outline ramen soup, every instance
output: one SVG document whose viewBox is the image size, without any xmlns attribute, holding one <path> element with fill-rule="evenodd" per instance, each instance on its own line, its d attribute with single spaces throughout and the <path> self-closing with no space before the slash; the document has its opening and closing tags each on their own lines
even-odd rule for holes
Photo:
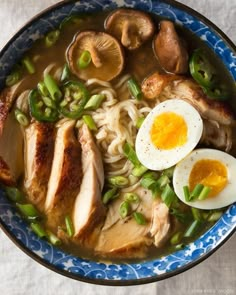
<svg viewBox="0 0 236 295">
<path fill-rule="evenodd" d="M 221 216 L 227 206 L 236 201 L 236 182 L 231 179 L 236 167 L 233 131 L 235 121 L 233 97 L 235 93 L 233 80 L 220 61 L 203 42 L 191 33 L 168 20 L 161 19 L 154 15 L 131 9 L 119 9 L 114 11 L 87 15 L 75 15 L 68 17 L 56 28 L 34 44 L 33 48 L 26 53 L 6 78 L 6 87 L 1 91 L 0 180 L 6 194 L 39 237 L 76 255 L 92 259 L 123 260 L 149 259 L 181 249 L 213 225 Z"/>
</svg>

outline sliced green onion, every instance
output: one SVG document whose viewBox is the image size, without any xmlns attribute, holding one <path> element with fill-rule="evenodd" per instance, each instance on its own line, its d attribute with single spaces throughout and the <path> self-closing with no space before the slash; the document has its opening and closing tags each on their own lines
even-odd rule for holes
<svg viewBox="0 0 236 295">
<path fill-rule="evenodd" d="M 186 238 L 190 238 L 195 236 L 198 232 L 202 225 L 202 222 L 198 220 L 194 220 L 187 229 L 185 233 L 184 232 L 184 237 Z"/>
<path fill-rule="evenodd" d="M 89 110 L 95 110 L 99 108 L 102 102 L 106 97 L 104 94 L 94 94 L 96 95 L 92 95 L 89 100 L 86 104 L 84 108 L 84 109 Z"/>
<path fill-rule="evenodd" d="M 156 183 L 156 180 L 152 178 L 149 178 L 143 177 L 140 182 L 141 186 L 147 189 L 150 189 L 152 185 Z"/>
<path fill-rule="evenodd" d="M 214 222 L 220 219 L 223 214 L 223 212 L 219 211 L 217 211 L 212 213 L 208 216 L 207 221 L 210 222 Z"/>
<path fill-rule="evenodd" d="M 174 247 L 176 251 L 184 249 L 185 245 L 184 243 L 181 243 L 179 244 Z"/>
<path fill-rule="evenodd" d="M 123 218 L 124 218 L 128 216 L 130 212 L 130 206 L 128 202 L 126 201 L 125 201 L 121 203 L 119 209 L 119 213 L 122 219 Z"/>
<path fill-rule="evenodd" d="M 16 108 L 14 114 L 15 112 L 15 117 L 16 119 L 19 123 L 20 124 L 25 127 L 29 125 L 29 119 L 27 117 L 20 109 Z"/>
<path fill-rule="evenodd" d="M 133 185 L 139 181 L 139 178 L 131 174 L 128 176 L 129 182 L 130 183 L 128 184 Z"/>
<path fill-rule="evenodd" d="M 91 60 L 91 55 L 89 51 L 85 50 L 84 50 L 80 56 L 77 62 L 78 67 L 81 69 L 87 68 L 91 62 L 92 58 Z"/>
<path fill-rule="evenodd" d="M 47 231 L 47 238 L 49 242 L 53 245 L 57 246 L 61 245 L 61 241 L 56 235 L 49 231 Z"/>
<path fill-rule="evenodd" d="M 184 212 L 179 209 L 175 208 L 170 208 L 170 214 L 174 216 L 178 221 L 184 224 L 190 221 L 191 219 L 192 221 L 192 217 L 190 213 L 189 215 L 189 212 Z"/>
<path fill-rule="evenodd" d="M 146 223 L 146 219 L 142 213 L 138 212 L 134 212 L 133 215 L 134 218 L 136 222 L 140 225 L 145 225 Z"/>
<path fill-rule="evenodd" d="M 145 167 L 146 166 L 140 165 L 135 167 L 134 167 L 132 171 L 132 175 L 137 176 L 135 177 L 140 177 L 149 169 Z"/>
<path fill-rule="evenodd" d="M 138 129 L 139 129 L 143 123 L 145 119 L 145 117 L 140 117 L 137 119 L 136 126 Z"/>
<path fill-rule="evenodd" d="M 141 100 L 143 95 L 142 94 L 140 86 L 138 84 L 135 79 L 132 78 L 128 80 L 127 85 L 130 92 L 133 97 L 138 100 Z"/>
<path fill-rule="evenodd" d="M 68 64 L 65 64 L 63 68 L 60 80 L 61 82 L 65 82 L 65 81 L 69 80 L 71 74 L 70 71 Z"/>
<path fill-rule="evenodd" d="M 128 159 L 134 166 L 138 166 L 141 165 L 140 161 L 138 159 L 135 151 L 133 147 L 127 142 L 126 142 L 123 147 L 123 150 L 124 154 Z"/>
<path fill-rule="evenodd" d="M 165 189 L 165 186 L 170 183 L 170 181 L 168 177 L 169 176 L 163 175 L 157 180 L 156 186 L 157 185 L 160 189 L 161 190 Z"/>
<path fill-rule="evenodd" d="M 168 168 L 162 171 L 162 175 L 166 175 L 170 180 L 173 176 L 173 172 L 174 173 L 175 166 Z"/>
<path fill-rule="evenodd" d="M 81 24 L 84 22 L 83 18 L 80 17 L 84 17 L 80 15 L 82 14 L 78 15 L 72 15 L 65 18 L 60 24 L 59 29 L 62 30 L 69 25 L 72 24 L 80 25 Z"/>
<path fill-rule="evenodd" d="M 194 218 L 194 220 L 197 220 L 202 221 L 203 219 L 203 218 L 201 210 L 193 207 L 191 207 L 192 214 Z"/>
<path fill-rule="evenodd" d="M 35 67 L 33 63 L 30 59 L 29 57 L 26 57 L 22 59 L 22 62 L 29 74 L 34 74 L 36 70 L 35 71 Z"/>
<path fill-rule="evenodd" d="M 50 32 L 46 35 L 45 39 L 45 43 L 46 47 L 50 47 L 54 45 L 57 41 L 58 40 L 60 35 L 60 31 L 59 30 L 55 30 Z"/>
<path fill-rule="evenodd" d="M 119 188 L 115 187 L 111 189 L 106 192 L 102 198 L 103 204 L 105 204 L 105 205 L 109 203 L 112 200 L 119 196 L 118 189 Z"/>
<path fill-rule="evenodd" d="M 190 194 L 189 187 L 188 186 L 184 186 L 183 189 L 184 194 L 185 198 L 185 201 L 188 202 L 190 201 Z"/>
<path fill-rule="evenodd" d="M 12 71 L 6 78 L 6 86 L 10 87 L 14 85 L 21 79 L 21 75 L 20 71 L 16 69 L 17 70 Z"/>
<path fill-rule="evenodd" d="M 171 245 L 175 245 L 180 243 L 182 239 L 183 235 L 183 232 L 179 231 L 177 232 L 171 237 L 170 241 Z"/>
<path fill-rule="evenodd" d="M 164 189 L 161 195 L 162 201 L 167 205 L 165 206 L 170 207 L 171 205 L 174 201 L 176 197 L 175 193 L 172 188 L 171 188 L 169 184 L 167 184 Z"/>
<path fill-rule="evenodd" d="M 67 215 L 65 218 L 65 220 L 66 230 L 69 237 L 72 237 L 74 234 L 74 227 L 71 219 L 70 216 Z"/>
<path fill-rule="evenodd" d="M 46 237 L 47 235 L 46 231 L 45 231 L 41 225 L 42 224 L 36 223 L 31 223 L 30 225 L 32 229 L 35 233 L 36 234 L 41 238 Z"/>
<path fill-rule="evenodd" d="M 85 115 L 83 116 L 82 117 L 82 118 L 84 122 L 88 127 L 91 131 L 92 130 L 96 131 L 97 129 L 97 127 L 91 115 Z"/>
<path fill-rule="evenodd" d="M 140 201 L 140 197 L 135 193 L 125 193 L 124 196 L 124 200 L 131 203 L 139 203 Z"/>
<path fill-rule="evenodd" d="M 16 205 L 22 214 L 27 217 L 31 219 L 34 219 L 38 217 L 39 215 L 39 214 L 36 208 L 31 204 L 22 204 L 16 203 Z"/>
<path fill-rule="evenodd" d="M 18 202 L 23 200 L 24 196 L 20 190 L 14 187 L 5 187 L 5 191 L 7 196 L 10 200 L 14 202 Z"/>
<path fill-rule="evenodd" d="M 108 180 L 109 184 L 110 184 L 116 187 L 121 188 L 126 186 L 130 183 L 129 182 L 128 178 L 121 176 L 112 176 L 114 177 L 109 177 Z"/>
<path fill-rule="evenodd" d="M 204 187 L 201 192 L 199 196 L 198 195 L 198 200 L 203 200 L 207 198 L 211 190 L 211 188 L 207 186 L 204 186 Z"/>
<path fill-rule="evenodd" d="M 44 82 L 42 81 L 40 81 L 37 85 L 37 87 L 39 91 L 42 96 L 47 97 L 49 94 L 48 90 Z"/>
<path fill-rule="evenodd" d="M 56 82 L 52 76 L 48 74 L 47 73 L 44 77 L 44 82 L 50 94 L 51 98 L 55 101 L 57 101 L 61 99 L 62 95 L 62 93 L 59 88 Z"/>
<path fill-rule="evenodd" d="M 201 184 L 197 184 L 194 188 L 190 195 L 189 201 L 192 201 L 198 198 L 200 194 L 204 187 L 205 186 Z"/>
</svg>

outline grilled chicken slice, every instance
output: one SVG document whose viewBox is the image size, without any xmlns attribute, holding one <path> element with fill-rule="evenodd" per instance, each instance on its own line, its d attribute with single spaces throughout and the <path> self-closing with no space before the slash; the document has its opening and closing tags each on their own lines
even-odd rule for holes
<svg viewBox="0 0 236 295">
<path fill-rule="evenodd" d="M 23 135 L 20 124 L 15 120 L 14 112 L 10 112 L 11 107 L 14 102 L 16 95 L 15 88 L 3 90 L 0 94 L 0 180 L 8 185 L 14 185 L 18 178 L 23 172 L 24 168 L 23 163 Z"/>
<path fill-rule="evenodd" d="M 155 201 L 152 207 L 152 221 L 150 231 L 151 236 L 154 238 L 154 244 L 156 247 L 160 247 L 166 239 L 168 237 L 168 233 L 170 228 L 169 211 L 169 209 L 165 204 L 158 201 Z"/>
<path fill-rule="evenodd" d="M 7 185 L 14 185 L 19 177 L 23 174 L 24 170 L 23 151 L 23 133 L 20 124 L 16 121 L 15 117 L 14 112 L 10 112 L 4 120 L 4 124 L 0 127 L 0 180 Z"/>
<path fill-rule="evenodd" d="M 75 198 L 79 191 L 82 177 L 81 160 L 81 150 L 79 142 L 75 139 L 74 130 L 75 121 L 64 121 L 59 127 L 56 134 L 55 143 L 54 154 L 51 172 L 48 185 L 48 188 L 45 205 L 45 212 L 47 216 L 47 224 L 54 230 L 60 225 L 64 224 L 65 215 L 69 214 L 72 210 Z"/>
<path fill-rule="evenodd" d="M 79 129 L 79 141 L 81 145 L 82 151 L 82 165 L 83 177 L 79 193 L 76 198 L 73 214 L 73 220 L 75 231 L 74 237 L 81 243 L 86 243 L 88 246 L 96 240 L 97 233 L 100 229 L 105 216 L 105 208 L 102 202 L 101 197 L 101 193 L 103 188 L 104 182 L 104 173 L 102 160 L 100 152 L 98 148 L 95 143 L 91 133 L 85 124 Z"/>
<path fill-rule="evenodd" d="M 121 218 L 119 214 L 119 207 L 123 200 L 123 194 L 122 194 L 110 204 L 106 220 L 99 237 L 97 245 L 95 249 L 96 252 L 107 257 L 132 258 L 141 257 L 145 257 L 147 252 L 147 247 L 152 244 L 152 239 L 149 235 L 150 226 L 152 217 L 152 196 L 150 191 L 145 189 L 141 187 L 139 187 L 133 191 L 138 194 L 140 198 L 140 202 L 137 208 L 132 208 L 141 213 L 145 216 L 146 220 L 146 225 L 139 225 L 134 219 L 131 215 L 124 219 Z"/>
<path fill-rule="evenodd" d="M 30 201 L 38 207 L 38 209 L 43 210 L 44 203 L 46 197 L 48 181 L 50 174 L 53 156 L 54 142 L 54 137 L 55 133 L 53 124 L 49 123 L 34 122 L 30 126 L 25 129 L 24 139 L 25 170 L 25 174 L 24 185 Z"/>
</svg>

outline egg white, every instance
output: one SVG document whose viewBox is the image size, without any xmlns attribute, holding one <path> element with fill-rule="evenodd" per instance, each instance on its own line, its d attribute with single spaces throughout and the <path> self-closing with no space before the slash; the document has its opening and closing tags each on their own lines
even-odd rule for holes
<svg viewBox="0 0 236 295">
<path fill-rule="evenodd" d="M 169 168 L 177 163 L 193 150 L 198 143 L 201 137 L 203 128 L 203 123 L 201 118 L 197 110 L 188 103 L 184 101 L 176 99 L 172 99 L 161 103 L 156 106 L 147 116 L 138 132 L 136 139 L 135 146 L 137 156 L 141 163 L 146 167 L 152 170 L 161 170 Z M 150 132 L 156 116 L 168 112 L 173 112 L 181 116 L 185 121 L 187 125 L 188 132 L 187 133 L 187 141 L 184 145 L 171 149 L 166 150 L 157 148 L 152 142 Z"/>
<path fill-rule="evenodd" d="M 193 207 L 201 209 L 216 209 L 224 207 L 230 205 L 236 201 L 236 183 L 235 179 L 236 165 L 236 159 L 232 156 L 224 152 L 218 150 L 210 149 L 197 149 L 192 151 L 189 155 L 176 165 L 173 176 L 173 184 L 175 192 L 181 201 Z M 203 159 L 216 160 L 222 163 L 226 167 L 228 176 L 228 183 L 224 189 L 219 193 L 216 196 L 199 201 L 187 202 L 186 201 L 184 196 L 183 187 L 189 184 L 189 177 L 193 167 L 196 162 Z"/>
</svg>

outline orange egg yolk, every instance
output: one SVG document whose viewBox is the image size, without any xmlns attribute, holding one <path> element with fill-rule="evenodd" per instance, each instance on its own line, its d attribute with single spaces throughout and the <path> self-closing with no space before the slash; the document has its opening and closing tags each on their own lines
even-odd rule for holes
<svg viewBox="0 0 236 295">
<path fill-rule="evenodd" d="M 168 150 L 178 147 L 183 146 L 187 141 L 187 132 L 188 130 L 187 125 L 183 117 L 173 112 L 165 112 L 155 117 L 154 122 L 151 128 L 150 134 L 152 143 L 159 149 Z"/>
<path fill-rule="evenodd" d="M 191 192 L 197 184 L 202 184 L 211 188 L 211 190 L 208 196 L 209 197 L 213 197 L 215 196 L 224 189 L 228 182 L 227 167 L 226 169 L 225 165 L 220 162 L 216 160 L 214 160 L 205 159 L 197 162 L 195 164 L 190 174 L 189 181 L 189 187 Z"/>
</svg>

